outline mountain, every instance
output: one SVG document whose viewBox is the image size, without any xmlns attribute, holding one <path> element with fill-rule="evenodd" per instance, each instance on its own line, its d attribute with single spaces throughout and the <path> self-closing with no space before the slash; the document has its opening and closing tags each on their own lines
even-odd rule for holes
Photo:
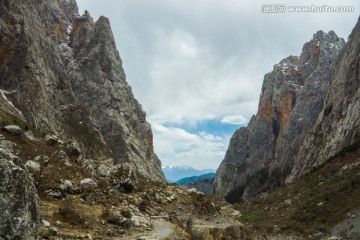
<svg viewBox="0 0 360 240">
<path fill-rule="evenodd" d="M 215 190 L 218 195 L 223 196 L 230 202 L 238 202 L 275 187 L 290 183 L 329 161 L 338 155 L 359 145 L 359 116 L 360 112 L 359 87 L 360 27 L 358 22 L 351 34 L 347 43 L 332 31 L 326 33 L 322 31 L 317 32 L 310 41 L 304 44 L 300 57 L 289 56 L 274 66 L 273 71 L 265 75 L 260 97 L 259 106 L 257 114 L 253 116 L 247 127 L 238 129 L 232 137 L 226 154 L 216 174 Z"/>
<path fill-rule="evenodd" d="M 95 23 L 87 10 L 83 15 L 79 15 L 76 0 L 63 0 L 51 1 L 43 0 L 17 1 L 5 0 L 0 2 L 0 87 L 1 91 L 0 124 L 6 134 L 1 137 L 1 158 L 0 174 L 2 183 L 0 187 L 1 200 L 1 212 L 5 214 L 0 222 L 0 239 L 34 239 L 36 234 L 35 228 L 39 221 L 39 198 L 64 196 L 57 181 L 64 181 L 66 176 L 68 183 L 78 181 L 77 177 L 82 176 L 91 185 L 99 181 L 99 177 L 107 177 L 120 175 L 111 181 L 132 189 L 143 177 L 155 182 L 165 182 L 160 161 L 153 150 L 153 137 L 150 124 L 146 120 L 146 115 L 138 101 L 134 98 L 131 88 L 126 81 L 121 59 L 117 50 L 109 21 L 106 17 L 100 17 Z M 27 144 L 27 140 L 21 139 L 24 131 L 35 142 Z M 41 168 L 41 175 L 31 174 L 27 168 L 37 171 Z M 27 146 L 31 148 L 20 153 L 21 146 Z M 32 161 L 22 163 L 19 158 Z M 60 170 L 72 166 L 74 170 Z M 52 148 L 54 152 L 50 151 L 44 141 Z M 39 178 L 50 178 L 45 181 Z M 37 156 L 30 156 L 36 152 Z"/>
<path fill-rule="evenodd" d="M 196 176 L 208 173 L 215 173 L 216 171 L 217 170 L 210 169 L 206 169 L 200 170 L 187 166 L 165 166 L 167 167 L 163 167 L 162 169 L 166 178 L 168 182 L 175 182 L 183 178 L 189 177 Z"/>
<path fill-rule="evenodd" d="M 215 223 L 221 221 L 223 229 L 216 230 L 217 240 L 226 235 L 228 226 L 236 233 L 244 230 L 232 217 L 235 211 L 224 201 L 216 201 L 199 191 L 181 186 L 167 184 L 161 168 L 161 164 L 153 149 L 153 137 L 150 124 L 146 120 L 146 115 L 141 106 L 134 97 L 131 88 L 126 81 L 121 59 L 116 48 L 109 20 L 102 16 L 95 22 L 88 11 L 79 16 L 76 0 L 30 0 L 26 1 L 2 0 L 0 4 L 0 217 L 0 239 L 36 240 L 40 239 L 196 239 L 207 232 L 203 229 L 219 227 Z"/>
<path fill-rule="evenodd" d="M 177 181 L 176 180 L 176 184 L 182 185 L 185 186 L 192 188 L 195 188 L 200 191 L 203 192 L 208 195 L 212 195 L 213 193 L 214 183 L 215 177 L 215 173 L 206 173 L 208 174 L 203 174 L 199 176 L 195 176 L 189 177 L 184 178 Z"/>
<path fill-rule="evenodd" d="M 146 122 L 146 115 L 141 106 L 134 97 L 130 87 L 126 81 L 121 59 L 117 50 L 109 21 L 106 17 L 100 17 L 95 23 L 87 11 L 80 17 L 75 0 L 43 1 L 27 1 L 20 4 L 6 0 L 1 2 L 1 27 L 0 88 L 21 115 L 21 119 L 30 127 L 40 129 L 48 134 L 55 135 L 65 141 L 71 141 L 80 148 L 83 156 L 88 159 L 101 158 L 112 158 L 116 164 L 126 163 L 142 175 L 161 181 L 164 180 L 160 162 L 153 150 L 152 135 L 150 124 Z"/>
</svg>

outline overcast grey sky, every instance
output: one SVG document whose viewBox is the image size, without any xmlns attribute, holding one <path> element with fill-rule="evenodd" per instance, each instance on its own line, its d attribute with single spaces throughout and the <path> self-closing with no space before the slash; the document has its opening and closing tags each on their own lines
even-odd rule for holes
<svg viewBox="0 0 360 240">
<path fill-rule="evenodd" d="M 132 87 L 135 96 L 142 105 L 153 128 L 155 152 L 159 155 L 163 165 L 188 165 L 198 168 L 217 168 L 226 151 L 229 139 L 236 128 L 246 125 L 252 115 L 256 113 L 263 77 L 280 60 L 290 55 L 299 55 L 304 43 L 310 40 L 315 32 L 319 30 L 329 31 L 333 30 L 341 37 L 347 39 L 359 16 L 360 2 L 356 0 L 329 0 L 295 1 L 253 0 L 246 2 L 237 0 L 83 0 L 78 0 L 81 14 L 86 8 L 96 21 L 100 15 L 107 16 L 110 20 L 119 53 L 122 59 L 128 82 Z M 269 13 L 261 13 L 262 5 L 271 3 L 280 4 L 284 3 L 288 6 L 354 6 L 354 12 L 350 13 L 299 12 Z"/>
</svg>

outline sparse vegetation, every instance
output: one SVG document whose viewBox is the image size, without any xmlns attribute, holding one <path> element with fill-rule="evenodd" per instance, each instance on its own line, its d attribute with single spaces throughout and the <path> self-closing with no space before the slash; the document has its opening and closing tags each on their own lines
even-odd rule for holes
<svg viewBox="0 0 360 240">
<path fill-rule="evenodd" d="M 69 199 L 68 199 L 61 201 L 61 203 L 59 205 L 59 210 L 58 214 L 61 220 L 68 223 L 73 224 L 83 225 L 85 223 L 85 219 L 84 216 L 81 211 L 78 210 L 76 205 Z"/>
<path fill-rule="evenodd" d="M 234 205 L 241 211 L 242 215 L 239 219 L 240 221 L 254 226 L 255 230 L 273 233 L 274 229 L 274 225 L 277 225 L 282 233 L 295 235 L 306 236 L 319 232 L 328 233 L 330 228 L 346 218 L 349 211 L 360 208 L 360 176 L 359 172 L 360 166 L 353 163 L 359 162 L 360 152 L 360 147 L 351 146 L 345 149 L 330 161 L 293 183 L 260 195 L 245 202 Z"/>
</svg>

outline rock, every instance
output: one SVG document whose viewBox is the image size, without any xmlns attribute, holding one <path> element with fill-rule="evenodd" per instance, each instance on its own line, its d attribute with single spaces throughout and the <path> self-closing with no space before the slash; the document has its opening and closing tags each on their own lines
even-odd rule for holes
<svg viewBox="0 0 360 240">
<path fill-rule="evenodd" d="M 62 226 L 62 222 L 58 220 L 55 222 L 56 227 L 57 226 Z"/>
<path fill-rule="evenodd" d="M 121 215 L 120 211 L 116 210 L 111 210 L 110 209 L 109 214 L 107 219 L 109 223 L 120 226 L 124 228 L 131 228 L 129 227 L 133 226 L 133 221 L 132 223 L 131 219 L 125 218 L 125 217 Z"/>
<path fill-rule="evenodd" d="M 71 157 L 76 157 L 80 156 L 81 152 L 80 148 L 78 146 L 75 142 L 71 142 L 70 144 L 66 145 L 65 150 L 67 155 Z"/>
<path fill-rule="evenodd" d="M 14 153 L 14 152 L 16 145 L 16 144 L 10 141 L 4 140 L 0 140 L 0 145 L 1 147 L 6 149 L 8 151 L 12 153 Z"/>
<path fill-rule="evenodd" d="M 13 161 L 19 159 L 4 147 L 0 147 L 0 174 L 1 178 L 0 185 L 0 211 L 1 215 L 0 220 L 0 235 L 2 239 L 26 239 L 33 240 L 37 239 L 38 235 L 37 229 L 38 229 L 40 222 L 40 216 L 39 201 L 36 189 L 32 178 L 28 173 L 21 165 L 20 161 Z"/>
<path fill-rule="evenodd" d="M 111 167 L 109 167 L 105 165 L 100 165 L 97 169 L 97 174 L 102 177 L 106 177 L 110 175 L 111 171 Z"/>
<path fill-rule="evenodd" d="M 287 205 L 292 205 L 292 200 L 291 199 L 287 199 L 283 202 Z"/>
<path fill-rule="evenodd" d="M 36 138 L 33 134 L 31 130 L 28 131 L 26 131 L 24 135 L 30 140 L 35 142 L 40 140 Z"/>
<path fill-rule="evenodd" d="M 53 234 L 53 236 L 58 234 L 58 229 L 55 227 L 50 227 L 49 229 L 52 236 Z"/>
<path fill-rule="evenodd" d="M 59 186 L 62 191 L 67 192 L 70 190 L 73 185 L 73 184 L 70 180 L 66 180 L 64 181 L 59 185 L 61 186 Z"/>
<path fill-rule="evenodd" d="M 22 134 L 23 131 L 19 126 L 15 125 L 8 125 L 4 127 L 4 131 L 11 134 L 15 135 L 19 135 Z"/>
<path fill-rule="evenodd" d="M 59 160 L 67 160 L 68 158 L 68 156 L 65 151 L 61 150 L 59 150 L 56 154 L 56 158 Z"/>
<path fill-rule="evenodd" d="M 79 187 L 76 185 L 74 184 L 68 188 L 68 192 L 71 194 L 79 194 L 81 192 Z"/>
<path fill-rule="evenodd" d="M 58 189 L 47 189 L 49 190 L 45 190 L 44 193 L 47 196 L 51 198 L 62 199 L 64 197 L 64 193 L 60 190 Z"/>
<path fill-rule="evenodd" d="M 135 227 L 139 227 L 140 225 L 140 223 L 136 217 L 132 217 L 131 219 L 133 227 L 134 226 Z"/>
<path fill-rule="evenodd" d="M 215 193 L 223 197 L 230 202 L 239 202 L 266 190 L 274 186 L 274 181 L 281 184 L 289 182 L 308 171 L 302 168 L 317 164 L 315 163 L 304 164 L 315 159 L 312 155 L 315 144 L 317 152 L 320 147 L 309 138 L 314 138 L 315 125 L 323 118 L 323 111 L 326 106 L 324 102 L 328 95 L 330 83 L 335 76 L 331 69 L 342 51 L 345 45 L 345 41 L 337 36 L 333 31 L 328 32 L 318 31 L 309 42 L 305 43 L 299 57 L 290 56 L 277 63 L 271 72 L 265 75 L 261 92 L 257 114 L 251 118 L 247 127 L 243 127 L 237 130 L 232 137 L 224 159 L 217 171 L 215 182 Z M 328 138 L 327 142 L 333 142 L 325 130 L 323 136 Z M 330 129 L 343 129 L 340 125 Z M 352 83 L 338 85 L 349 87 Z M 356 115 L 350 119 L 359 119 Z M 338 84 L 330 84 L 335 88 Z M 331 93 L 338 92 L 334 88 Z M 327 118 L 326 122 L 331 122 Z M 337 130 L 333 132 L 341 132 Z"/>
<path fill-rule="evenodd" d="M 95 203 L 96 201 L 97 195 L 95 193 L 91 193 L 87 195 L 84 197 L 84 200 L 88 203 Z"/>
<path fill-rule="evenodd" d="M 161 164 L 153 149 L 153 136 L 150 124 L 146 120 L 146 114 L 134 96 L 131 88 L 127 82 L 121 59 L 117 50 L 109 19 L 102 16 L 95 22 L 88 12 L 81 17 L 75 0 L 47 1 L 38 1 L 34 3 L 27 1 L 18 1 L 13 5 L 11 0 L 2 0 L 1 8 L 5 14 L 1 14 L 1 35 L 0 46 L 10 46 L 1 48 L 3 60 L 0 64 L 1 86 L 13 92 L 11 101 L 20 108 L 29 125 L 53 134 L 67 141 L 71 140 L 79 145 L 75 147 L 70 146 L 65 150 L 70 157 L 79 156 L 80 152 L 89 158 L 95 159 L 112 157 L 116 163 L 123 162 L 128 162 L 134 165 L 134 169 L 142 175 L 154 180 L 165 181 L 161 168 Z M 56 144 L 56 139 L 48 139 L 50 145 Z M 26 78 L 32 81 L 24 81 L 24 74 L 26 70 Z M 15 46 L 18 51 L 14 51 L 14 43 L 22 43 Z M 11 19 L 11 25 L 6 23 Z"/>
<path fill-rule="evenodd" d="M 87 191 L 92 191 L 96 189 L 97 188 L 97 184 L 94 180 L 90 178 L 88 178 L 81 180 L 80 185 L 80 187 L 82 192 Z"/>
<path fill-rule="evenodd" d="M 320 232 L 316 232 L 318 233 L 313 234 L 313 237 L 316 239 L 321 239 L 323 237 L 324 233 Z"/>
<path fill-rule="evenodd" d="M 273 230 L 276 234 L 277 233 L 281 231 L 281 229 L 276 225 L 274 225 Z"/>
<path fill-rule="evenodd" d="M 58 142 L 58 138 L 56 136 L 52 135 L 46 135 L 45 137 L 45 141 L 47 145 L 52 146 L 56 145 Z"/>
<path fill-rule="evenodd" d="M 41 169 L 40 164 L 36 162 L 30 160 L 26 162 L 25 166 L 27 170 L 31 173 L 39 173 Z"/>
<path fill-rule="evenodd" d="M 48 221 L 43 219 L 42 222 L 43 226 L 47 228 L 51 226 L 50 222 L 48 222 Z"/>
</svg>

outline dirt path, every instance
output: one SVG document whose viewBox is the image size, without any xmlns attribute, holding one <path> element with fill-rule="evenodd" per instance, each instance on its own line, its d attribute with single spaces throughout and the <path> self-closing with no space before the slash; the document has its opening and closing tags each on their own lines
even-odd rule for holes
<svg viewBox="0 0 360 240">
<path fill-rule="evenodd" d="M 170 223 L 163 219 L 153 219 L 152 218 L 151 223 L 153 227 L 153 230 L 143 234 L 136 234 L 132 236 L 123 237 L 121 238 L 117 238 L 117 240 L 135 240 L 133 239 L 140 240 L 159 240 L 171 237 L 173 235 L 174 231 L 174 224 Z"/>
</svg>

